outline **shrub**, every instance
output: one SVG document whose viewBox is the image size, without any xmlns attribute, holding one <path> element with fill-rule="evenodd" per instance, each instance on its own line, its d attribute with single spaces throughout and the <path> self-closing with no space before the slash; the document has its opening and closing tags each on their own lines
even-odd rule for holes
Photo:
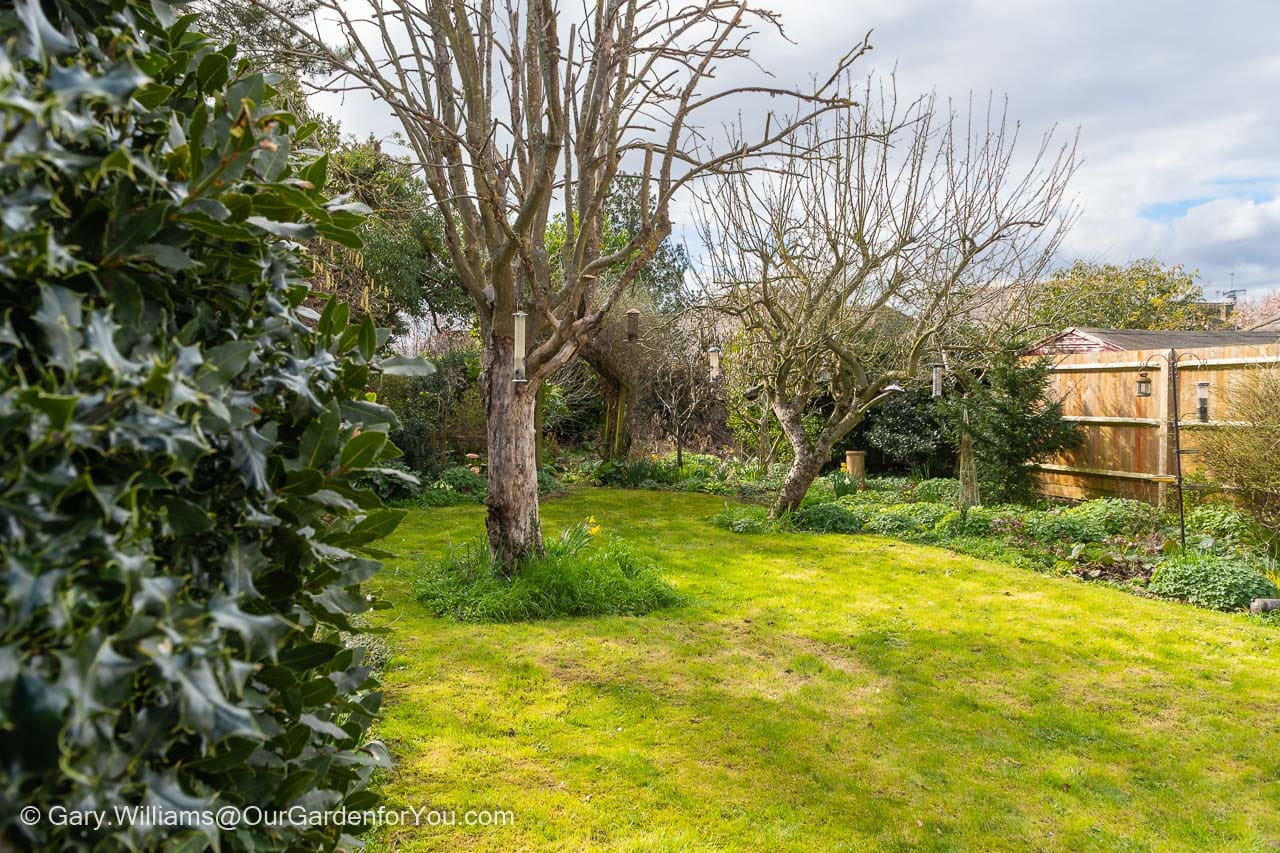
<svg viewBox="0 0 1280 853">
<path fill-rule="evenodd" d="M 808 491 L 802 500 L 802 506 L 829 503 L 835 500 L 837 496 L 831 481 L 827 478 L 817 478 L 811 485 Z"/>
<path fill-rule="evenodd" d="M 1230 505 L 1219 503 L 1209 503 L 1196 507 L 1187 516 L 1187 531 L 1211 538 L 1216 546 L 1228 548 L 1260 549 L 1266 546 L 1270 538 L 1268 531 L 1248 514 Z"/>
<path fill-rule="evenodd" d="M 1189 551 L 1165 559 L 1157 565 L 1148 587 L 1149 591 L 1164 597 L 1180 599 L 1201 606 L 1219 610 L 1235 610 L 1247 608 L 1254 598 L 1276 597 L 1277 587 L 1242 558 L 1195 551 Z"/>
<path fill-rule="evenodd" d="M 673 485 L 681 479 L 679 468 L 673 464 L 655 460 L 632 460 L 628 461 L 606 460 L 600 463 L 592 473 L 597 485 L 628 488 L 651 488 L 669 485 Z"/>
<path fill-rule="evenodd" d="M 425 565 L 414 582 L 414 595 L 433 614 L 465 622 L 511 622 L 562 617 L 610 615 L 639 615 L 681 604 L 684 598 L 661 578 L 655 565 L 638 557 L 621 542 L 609 542 L 598 548 L 590 547 L 595 523 L 585 522 L 563 532 L 560 538 L 547 543 L 546 556 L 527 560 L 513 579 L 497 574 L 485 543 L 477 542 L 453 549 L 446 558 Z"/>
<path fill-rule="evenodd" d="M 726 505 L 724 509 L 709 519 L 710 523 L 717 526 L 735 533 L 757 533 L 766 532 L 776 529 L 776 522 L 769 517 L 767 509 L 762 507 L 744 506 L 734 507 Z"/>
<path fill-rule="evenodd" d="M 1163 513 L 1156 507 L 1141 501 L 1126 499 L 1113 498 L 1090 500 L 1066 509 L 1063 514 L 1069 518 L 1081 521 L 1089 531 L 1101 530 L 1105 536 L 1128 536 L 1150 534 L 1160 530 L 1164 523 Z"/>
<path fill-rule="evenodd" d="M 408 498 L 396 501 L 395 506 L 425 508 L 444 507 L 479 503 L 481 497 L 460 492 L 442 482 L 438 481 L 427 488 L 418 491 Z"/>
<path fill-rule="evenodd" d="M 450 350 L 433 358 L 435 370 L 430 376 L 398 377 L 383 382 L 380 392 L 383 401 L 396 412 L 402 427 L 390 436 L 404 451 L 403 461 L 412 470 L 420 473 L 437 472 L 449 455 L 483 450 L 485 431 L 484 411 L 477 381 L 481 370 L 481 349 L 472 342 Z"/>
<path fill-rule="evenodd" d="M 838 503 L 830 502 L 802 505 L 792 516 L 792 522 L 797 528 L 824 533 L 856 533 L 861 531 L 867 519 L 865 514 L 848 508 Z"/>
<path fill-rule="evenodd" d="M 564 487 L 562 483 L 549 471 L 540 467 L 537 472 L 537 477 L 538 491 L 540 495 L 544 495 L 551 494 L 563 491 Z"/>
<path fill-rule="evenodd" d="M 366 785 L 386 751 L 364 739 L 381 697 L 359 648 L 342 648 L 354 616 L 370 607 L 360 584 L 378 569 L 372 548 L 403 516 L 356 482 L 396 453 L 386 434 L 397 425 L 389 410 L 363 398 L 378 369 L 378 333 L 369 320 L 349 326 L 347 307 L 332 300 L 318 318 L 301 308 L 309 290 L 288 240 L 321 234 L 356 246 L 357 214 L 323 199 L 325 160 L 294 167 L 294 119 L 277 109 L 262 75 L 237 73 L 233 48 L 216 49 L 163 3 L 104 0 L 95 4 L 29 3 L 0 15 L 0 119 L 4 126 L 0 279 L 0 412 L 3 590 L 0 606 L 0 754 L 5 758 L 0 820 L 7 846 L 38 849 L 331 849 L 341 841 L 339 826 L 246 825 L 221 834 L 212 826 L 137 825 L 96 830 L 16 822 L 18 805 L 96 810 L 153 805 L 212 812 L 222 805 L 364 809 L 378 802 Z"/>
<path fill-rule="evenodd" d="M 1220 482 L 1232 484 L 1250 514 L 1272 533 L 1280 532 L 1280 455 L 1275 452 L 1280 443 L 1280 369 L 1273 366 L 1252 371 L 1243 383 L 1232 390 L 1233 417 L 1249 425 L 1245 427 L 1234 426 L 1208 431 L 1199 442 L 1200 457 L 1207 471 Z"/>
<path fill-rule="evenodd" d="M 949 478 L 935 478 L 921 481 L 914 486 L 911 491 L 915 500 L 926 502 L 948 504 L 955 506 L 959 504 L 960 494 L 960 485 L 958 480 Z"/>
<path fill-rule="evenodd" d="M 910 492 L 913 486 L 913 481 L 906 477 L 878 477 L 876 478 L 869 478 L 865 480 L 866 491 L 879 494 L 890 494 L 896 497 L 894 502 L 902 502 Z"/>
<path fill-rule="evenodd" d="M 860 507 L 870 508 L 875 507 L 882 507 L 906 502 L 903 495 L 892 491 L 863 490 L 842 496 L 837 499 L 838 503 L 849 508 Z"/>
<path fill-rule="evenodd" d="M 383 502 L 402 502 L 411 498 L 420 487 L 420 481 L 399 461 L 386 462 L 381 468 L 363 475 L 355 481 L 356 488 L 371 489 Z"/>
<path fill-rule="evenodd" d="M 980 507 L 972 507 L 965 510 L 952 510 L 940 519 L 934 529 L 939 535 L 947 538 L 958 537 L 985 537 L 991 535 L 993 522 L 1000 516 L 1000 511 L 994 508 Z"/>
<path fill-rule="evenodd" d="M 865 529 L 881 535 L 914 537 L 932 530 L 952 509 L 948 506 L 940 504 L 919 502 L 889 505 L 878 509 L 866 522 Z"/>
<path fill-rule="evenodd" d="M 1044 511 L 1029 511 L 1022 516 L 1028 536 L 1047 546 L 1057 543 L 1102 542 L 1108 534 L 1100 518 L 1088 515 L 1072 514 L 1068 509 L 1055 509 Z"/>
<path fill-rule="evenodd" d="M 944 429 L 955 446 L 960 447 L 965 434 L 971 439 L 981 491 L 985 499 L 1012 502 L 1028 501 L 1033 493 L 1032 462 L 1078 443 L 1081 436 L 1076 425 L 1063 419 L 1061 401 L 1050 397 L 1049 375 L 1050 361 L 1046 358 L 1024 363 L 1018 352 L 1006 351 L 995 355 L 981 382 L 971 387 L 966 394 L 940 398 L 937 403 Z"/>
<path fill-rule="evenodd" d="M 487 494 L 487 481 L 484 477 L 465 466 L 451 466 L 441 471 L 437 482 L 461 494 L 477 497 L 482 497 Z"/>
</svg>

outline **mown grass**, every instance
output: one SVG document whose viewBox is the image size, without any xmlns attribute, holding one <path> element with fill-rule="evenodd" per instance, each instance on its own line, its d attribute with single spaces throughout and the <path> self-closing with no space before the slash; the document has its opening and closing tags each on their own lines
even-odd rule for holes
<svg viewBox="0 0 1280 853">
<path fill-rule="evenodd" d="M 374 583 L 395 606 L 377 615 L 392 630 L 385 719 L 377 727 L 398 761 L 381 786 L 391 802 L 447 809 L 513 810 L 515 825 L 499 828 L 401 827 L 373 834 L 373 849 L 857 850 L 862 849 L 1271 849 L 1280 843 L 1280 631 L 1248 620 L 878 537 L 772 533 L 744 538 L 705 523 L 724 501 L 704 495 L 590 490 L 545 504 L 544 522 L 550 534 L 591 514 L 643 556 L 657 560 L 688 604 L 642 617 L 576 618 L 517 624 L 467 625 L 430 617 L 409 592 L 415 567 L 482 530 L 480 507 L 414 511 L 389 542 L 399 556 Z"/>
</svg>

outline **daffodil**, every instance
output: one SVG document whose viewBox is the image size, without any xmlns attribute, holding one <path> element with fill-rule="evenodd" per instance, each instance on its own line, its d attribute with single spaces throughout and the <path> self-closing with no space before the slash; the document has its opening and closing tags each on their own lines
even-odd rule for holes
<svg viewBox="0 0 1280 853">
<path fill-rule="evenodd" d="M 588 517 L 588 523 L 591 525 L 597 525 L 597 521 L 596 519 L 593 515 Z"/>
<path fill-rule="evenodd" d="M 601 528 L 599 524 L 594 524 L 588 528 L 588 533 L 592 536 L 596 536 L 600 532 Z"/>
</svg>

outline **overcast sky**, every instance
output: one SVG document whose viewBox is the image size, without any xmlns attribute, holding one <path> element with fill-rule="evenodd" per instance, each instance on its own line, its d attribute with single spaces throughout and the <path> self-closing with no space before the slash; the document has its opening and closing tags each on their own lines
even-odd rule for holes
<svg viewBox="0 0 1280 853">
<path fill-rule="evenodd" d="M 942 97 L 966 98 L 970 91 L 1009 96 L 1010 112 L 1033 138 L 1056 124 L 1071 133 L 1079 127 L 1082 164 L 1073 183 L 1083 213 L 1065 243 L 1063 257 L 1120 263 L 1147 256 L 1197 269 L 1210 299 L 1233 284 L 1254 294 L 1280 289 L 1280 47 L 1280 0 L 839 0 L 763 0 L 763 4 L 781 11 L 792 44 L 766 35 L 752 54 L 783 83 L 798 82 L 830 65 L 870 28 L 875 51 L 861 62 L 864 72 L 895 69 L 902 93 L 935 90 Z M 328 97 L 322 107 L 342 118 L 347 132 L 389 134 L 395 126 L 376 106 L 352 97 L 340 105 Z"/>
</svg>

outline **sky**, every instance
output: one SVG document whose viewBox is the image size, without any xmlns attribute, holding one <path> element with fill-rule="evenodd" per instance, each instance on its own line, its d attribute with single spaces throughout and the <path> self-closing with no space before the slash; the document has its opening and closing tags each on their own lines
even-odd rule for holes
<svg viewBox="0 0 1280 853">
<path fill-rule="evenodd" d="M 1055 124 L 1063 134 L 1079 133 L 1080 166 L 1071 186 L 1081 212 L 1059 255 L 1063 265 L 1074 259 L 1119 263 L 1148 256 L 1197 270 L 1209 299 L 1235 286 L 1253 297 L 1280 289 L 1280 51 L 1274 36 L 1280 29 L 1280 1 L 1261 0 L 941 0 L 759 0 L 782 14 L 789 41 L 764 32 L 755 43 L 752 57 L 781 84 L 799 83 L 828 68 L 870 29 L 874 51 L 858 62 L 862 72 L 895 73 L 901 94 L 934 91 L 942 98 L 968 99 L 969 94 L 1007 96 L 1010 115 L 1020 121 L 1027 148 Z M 323 96 L 318 106 L 340 117 L 348 133 L 389 135 L 395 123 L 380 106 L 355 96 Z M 691 222 L 676 231 L 691 240 Z"/>
</svg>

